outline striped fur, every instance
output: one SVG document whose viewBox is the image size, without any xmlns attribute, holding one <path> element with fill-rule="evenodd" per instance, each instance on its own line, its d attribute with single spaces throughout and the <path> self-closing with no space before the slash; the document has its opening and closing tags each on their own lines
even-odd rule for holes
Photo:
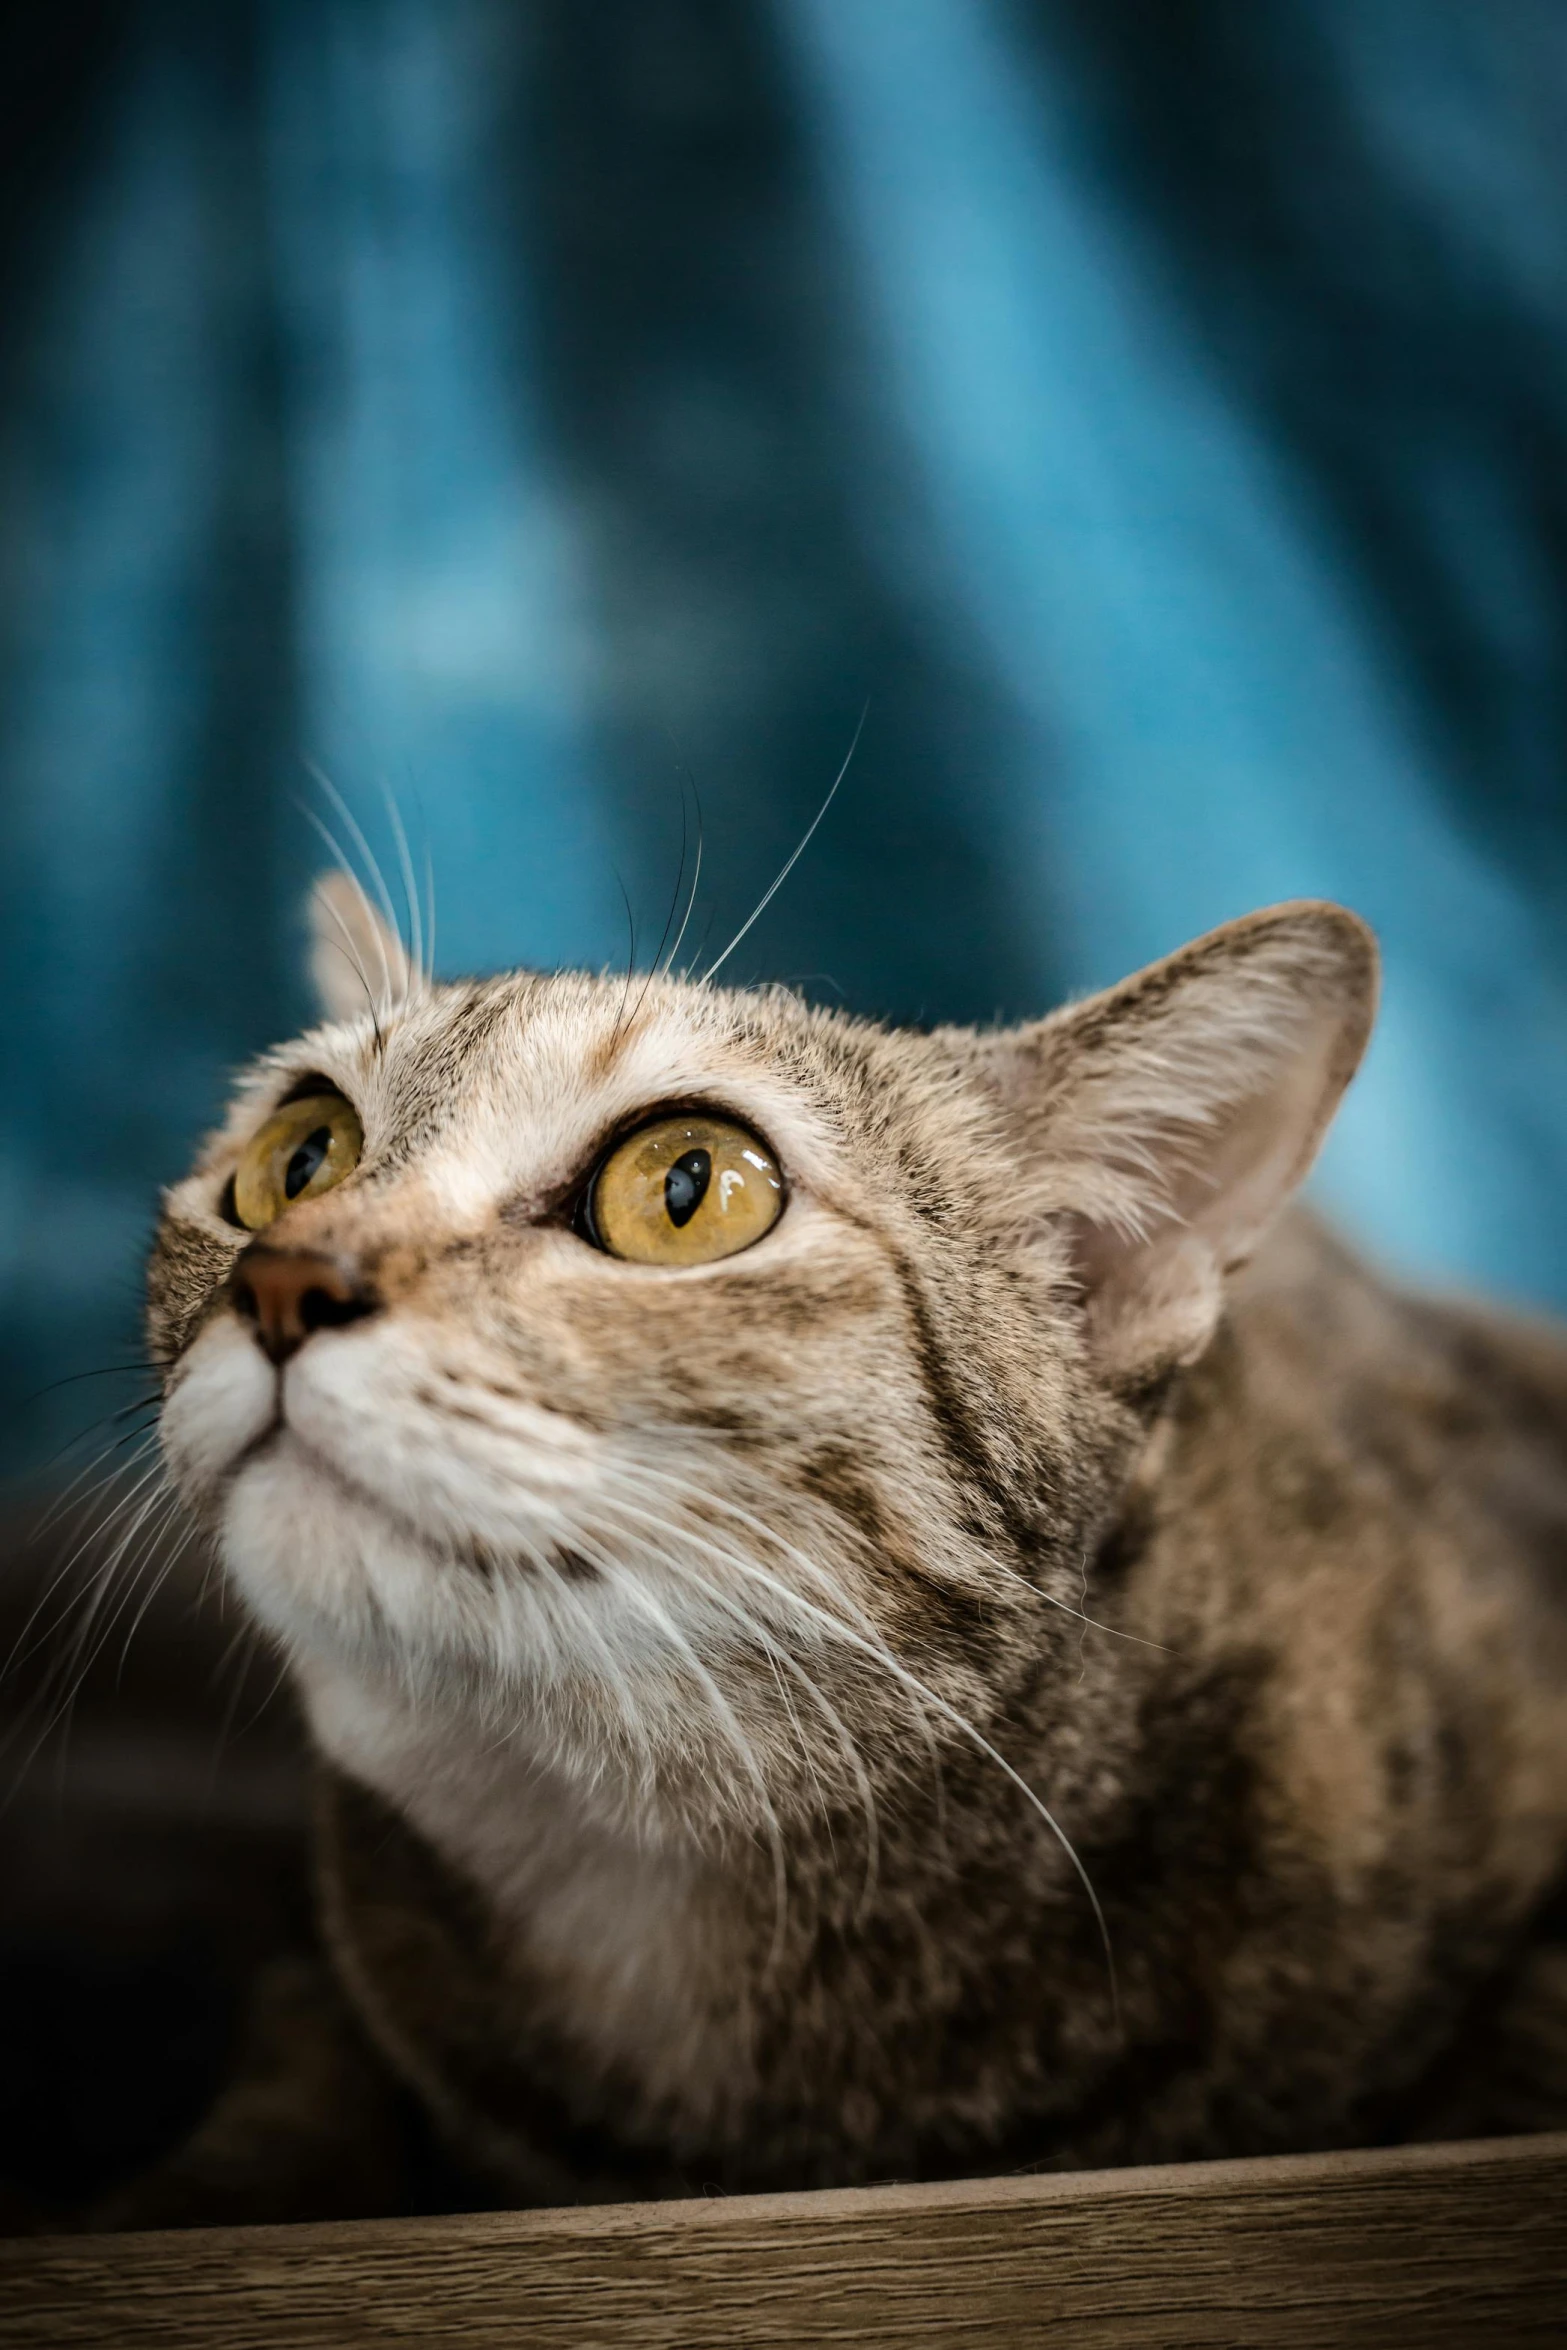
<svg viewBox="0 0 1567 2350">
<path fill-rule="evenodd" d="M 1567 1353 L 1554 1336 L 1390 1291 L 1287 1203 L 1364 1048 L 1376 978 L 1367 934 L 1337 908 L 1275 908 L 1024 1031 L 891 1033 L 772 992 L 562 975 L 431 986 L 348 899 L 327 895 L 319 955 L 336 1016 L 252 1069 L 193 1174 L 168 1195 L 150 1277 L 169 1466 L 250 1607 L 289 1659 L 322 1762 L 322 1925 L 346 2009 L 476 2194 L 561 2198 L 1237 2152 L 1556 2117 L 1548 2067 L 1519 2060 L 1543 2112 L 1506 2106 L 1500 2048 L 1555 2045 L 1563 2013 L 1536 1919 L 1567 1853 Z M 310 1340 L 278 1378 L 229 1303 L 224 1184 L 256 1122 L 306 1074 L 340 1086 L 364 1123 L 365 1161 L 341 1188 L 291 1208 L 277 1236 L 355 1260 L 386 1310 Z M 789 1202 L 774 1232 L 742 1256 L 677 1273 L 612 1262 L 572 1230 L 569 1205 L 604 1141 L 663 1104 L 711 1104 L 755 1127 L 787 1173 Z M 273 2209 L 256 2097 L 240 2090 L 224 2177 L 251 2181 L 226 2209 Z"/>
</svg>

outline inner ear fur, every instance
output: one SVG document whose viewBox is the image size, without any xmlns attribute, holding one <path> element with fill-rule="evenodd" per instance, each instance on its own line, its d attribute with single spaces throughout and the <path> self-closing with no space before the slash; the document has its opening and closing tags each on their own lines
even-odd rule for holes
<svg viewBox="0 0 1567 2350">
<path fill-rule="evenodd" d="M 1370 1037 L 1378 988 L 1378 955 L 1371 931 L 1337 904 L 1307 901 L 1267 909 L 1217 929 L 1107 991 L 1025 1027 L 977 1039 L 980 1068 L 1003 1102 L 1018 1139 L 1032 1224 L 1044 1218 L 1065 1241 L 1083 1300 L 1089 1349 L 1107 1379 L 1136 1383 L 1194 1360 L 1206 1347 L 1221 1314 L 1224 1277 L 1242 1265 L 1307 1172 Z"/>
<path fill-rule="evenodd" d="M 341 871 L 331 871 L 319 876 L 312 888 L 309 903 L 312 979 L 322 1012 L 330 1020 L 351 1020 L 372 1010 L 378 1018 L 421 992 L 423 981 L 392 925 L 379 913 L 357 881 Z"/>
</svg>

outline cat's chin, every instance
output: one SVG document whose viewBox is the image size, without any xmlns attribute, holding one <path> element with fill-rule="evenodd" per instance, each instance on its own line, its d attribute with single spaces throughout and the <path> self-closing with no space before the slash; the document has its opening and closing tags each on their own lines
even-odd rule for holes
<svg viewBox="0 0 1567 2350">
<path fill-rule="evenodd" d="M 665 1643 L 643 1609 L 622 1604 L 605 1586 L 518 1564 L 499 1576 L 408 1522 L 286 1425 L 274 1425 L 249 1451 L 226 1485 L 218 1542 L 226 1571 L 253 1614 L 297 1660 L 314 1658 L 367 1683 L 474 1701 L 486 1715 L 495 1703 L 569 1687 L 579 1706 L 607 1671 L 613 1681 L 659 1675 L 669 1662 Z"/>
<path fill-rule="evenodd" d="M 214 1529 L 227 1576 L 252 1614 L 298 1666 L 310 1659 L 367 1687 L 400 1688 L 494 1724 L 538 1704 L 585 1737 L 592 1769 L 634 1711 L 644 1731 L 685 1744 L 692 1705 L 732 1711 L 718 1685 L 775 1598 L 767 1576 L 759 1599 L 740 1559 L 732 1590 L 719 1580 L 727 1558 L 701 1522 L 678 1545 L 634 1457 L 566 1416 L 452 1368 L 456 1348 L 392 1323 L 323 1334 L 276 1371 L 239 1324 L 218 1318 L 189 1349 L 165 1406 L 163 1442 L 176 1483 Z M 799 1634 L 793 1611 L 776 1624 L 776 1635 Z"/>
<path fill-rule="evenodd" d="M 481 1595 L 439 1563 L 418 1533 L 351 1486 L 287 1426 L 274 1426 L 249 1452 L 229 1481 L 221 1516 L 220 1547 L 226 1570 L 256 1617 L 291 1649 L 327 1655 L 343 1663 L 394 1665 L 397 1651 L 418 1655 L 471 1651 L 488 1643 Z"/>
<path fill-rule="evenodd" d="M 412 1661 L 526 1674 L 550 1645 L 547 1626 L 529 1626 L 528 1565 L 548 1558 L 579 1583 L 593 1571 L 551 1538 L 563 1498 L 591 1481 L 594 1466 L 582 1431 L 553 1413 L 512 1407 L 508 1426 L 481 1428 L 443 1416 L 430 1397 L 431 1378 L 424 1350 L 406 1335 L 343 1333 L 304 1351 L 279 1374 L 238 1324 L 220 1318 L 190 1348 L 164 1406 L 162 1440 L 170 1471 L 183 1497 L 216 1527 L 227 1571 L 256 1616 L 292 1649 L 379 1661 L 400 1672 Z M 510 1605 L 498 1607 L 493 1568 L 507 1561 Z"/>
</svg>

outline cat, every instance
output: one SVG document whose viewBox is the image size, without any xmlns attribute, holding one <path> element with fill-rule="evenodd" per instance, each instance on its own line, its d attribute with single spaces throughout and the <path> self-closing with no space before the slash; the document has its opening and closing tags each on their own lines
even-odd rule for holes
<svg viewBox="0 0 1567 2350">
<path fill-rule="evenodd" d="M 1555 1925 L 1567 1846 L 1567 1346 L 1553 1329 L 1390 1287 L 1292 1199 L 1368 1041 L 1378 980 L 1372 935 L 1341 907 L 1296 902 L 1231 923 L 1108 991 L 1017 1029 L 894 1032 L 771 990 L 566 974 L 436 984 L 345 883 L 315 893 L 320 1026 L 247 1072 L 226 1123 L 165 1200 L 148 1291 L 168 1470 L 296 1688 L 317 1761 L 321 1950 L 264 1993 L 249 2063 L 192 2142 L 119 2207 L 122 2221 L 289 2217 L 447 2202 L 563 2202 L 1272 2152 L 1567 2122 L 1567 1962 Z"/>
</svg>

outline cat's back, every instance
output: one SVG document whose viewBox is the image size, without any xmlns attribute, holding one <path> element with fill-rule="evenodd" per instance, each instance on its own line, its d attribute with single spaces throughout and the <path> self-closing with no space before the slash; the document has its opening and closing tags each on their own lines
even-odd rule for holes
<svg viewBox="0 0 1567 2350">
<path fill-rule="evenodd" d="M 1383 1280 L 1312 1217 L 1282 1224 L 1244 1277 L 1216 1343 L 1180 1380 L 1153 1438 L 1121 1566 L 1126 1628 L 1159 1643 L 1138 1717 L 1145 1800 L 1163 1846 L 1189 1855 L 1162 1927 L 1143 1916 L 1138 1934 L 1176 1957 L 1196 1940 L 1194 1921 L 1211 1912 L 1211 1949 L 1199 1990 L 1217 2024 L 1211 2064 L 1189 2087 L 1191 2097 L 1258 2098 L 1292 2143 L 1446 2131 L 1446 2109 L 1419 2103 L 1481 1980 L 1502 2000 L 1540 2002 L 1529 1970 L 1567 1868 L 1567 1341 L 1548 1325 L 1415 1295 Z M 1543 2023 L 1531 2005 L 1513 2036 L 1528 2051 L 1560 2030 L 1567 1987 L 1551 1974 Z M 1454 2106 L 1468 2129 L 1519 2126 L 1489 2094 Z M 1301 2103 L 1300 2047 L 1343 2105 L 1329 2111 Z M 1143 2135 L 1138 2147 L 1206 2142 L 1186 2111 L 1168 2139 Z M 1235 1817 L 1228 1847 L 1214 1835 L 1219 1791 Z M 1175 1734 L 1193 1720 L 1209 1726 L 1199 1745 Z"/>
<path fill-rule="evenodd" d="M 1542 1634 L 1567 1635 L 1567 1327 L 1467 1299 L 1419 1293 L 1380 1276 L 1317 1217 L 1300 1211 L 1287 1219 L 1236 1288 L 1231 1345 L 1215 1352 L 1213 1393 L 1205 1397 L 1210 1435 L 1234 1454 L 1238 1481 L 1282 1491 L 1307 1537 L 1337 1531 L 1356 1547 L 1381 1541 L 1409 1564 L 1450 1549 L 1463 1555 L 1481 1582 L 1513 1584 L 1519 1603 L 1538 1611 Z"/>
<path fill-rule="evenodd" d="M 1147 1580 L 1156 1632 L 1196 1656 L 1247 1657 L 1266 1686 L 1256 1752 L 1292 1845 L 1322 1854 L 1334 1875 L 1407 1871 L 1434 1909 L 1489 1899 L 1519 1915 L 1567 1864 L 1567 1335 L 1548 1323 L 1461 1301 L 1422 1296 L 1381 1278 L 1314 1216 L 1287 1219 L 1240 1282 L 1228 1326 L 1175 1401 Z"/>
</svg>

